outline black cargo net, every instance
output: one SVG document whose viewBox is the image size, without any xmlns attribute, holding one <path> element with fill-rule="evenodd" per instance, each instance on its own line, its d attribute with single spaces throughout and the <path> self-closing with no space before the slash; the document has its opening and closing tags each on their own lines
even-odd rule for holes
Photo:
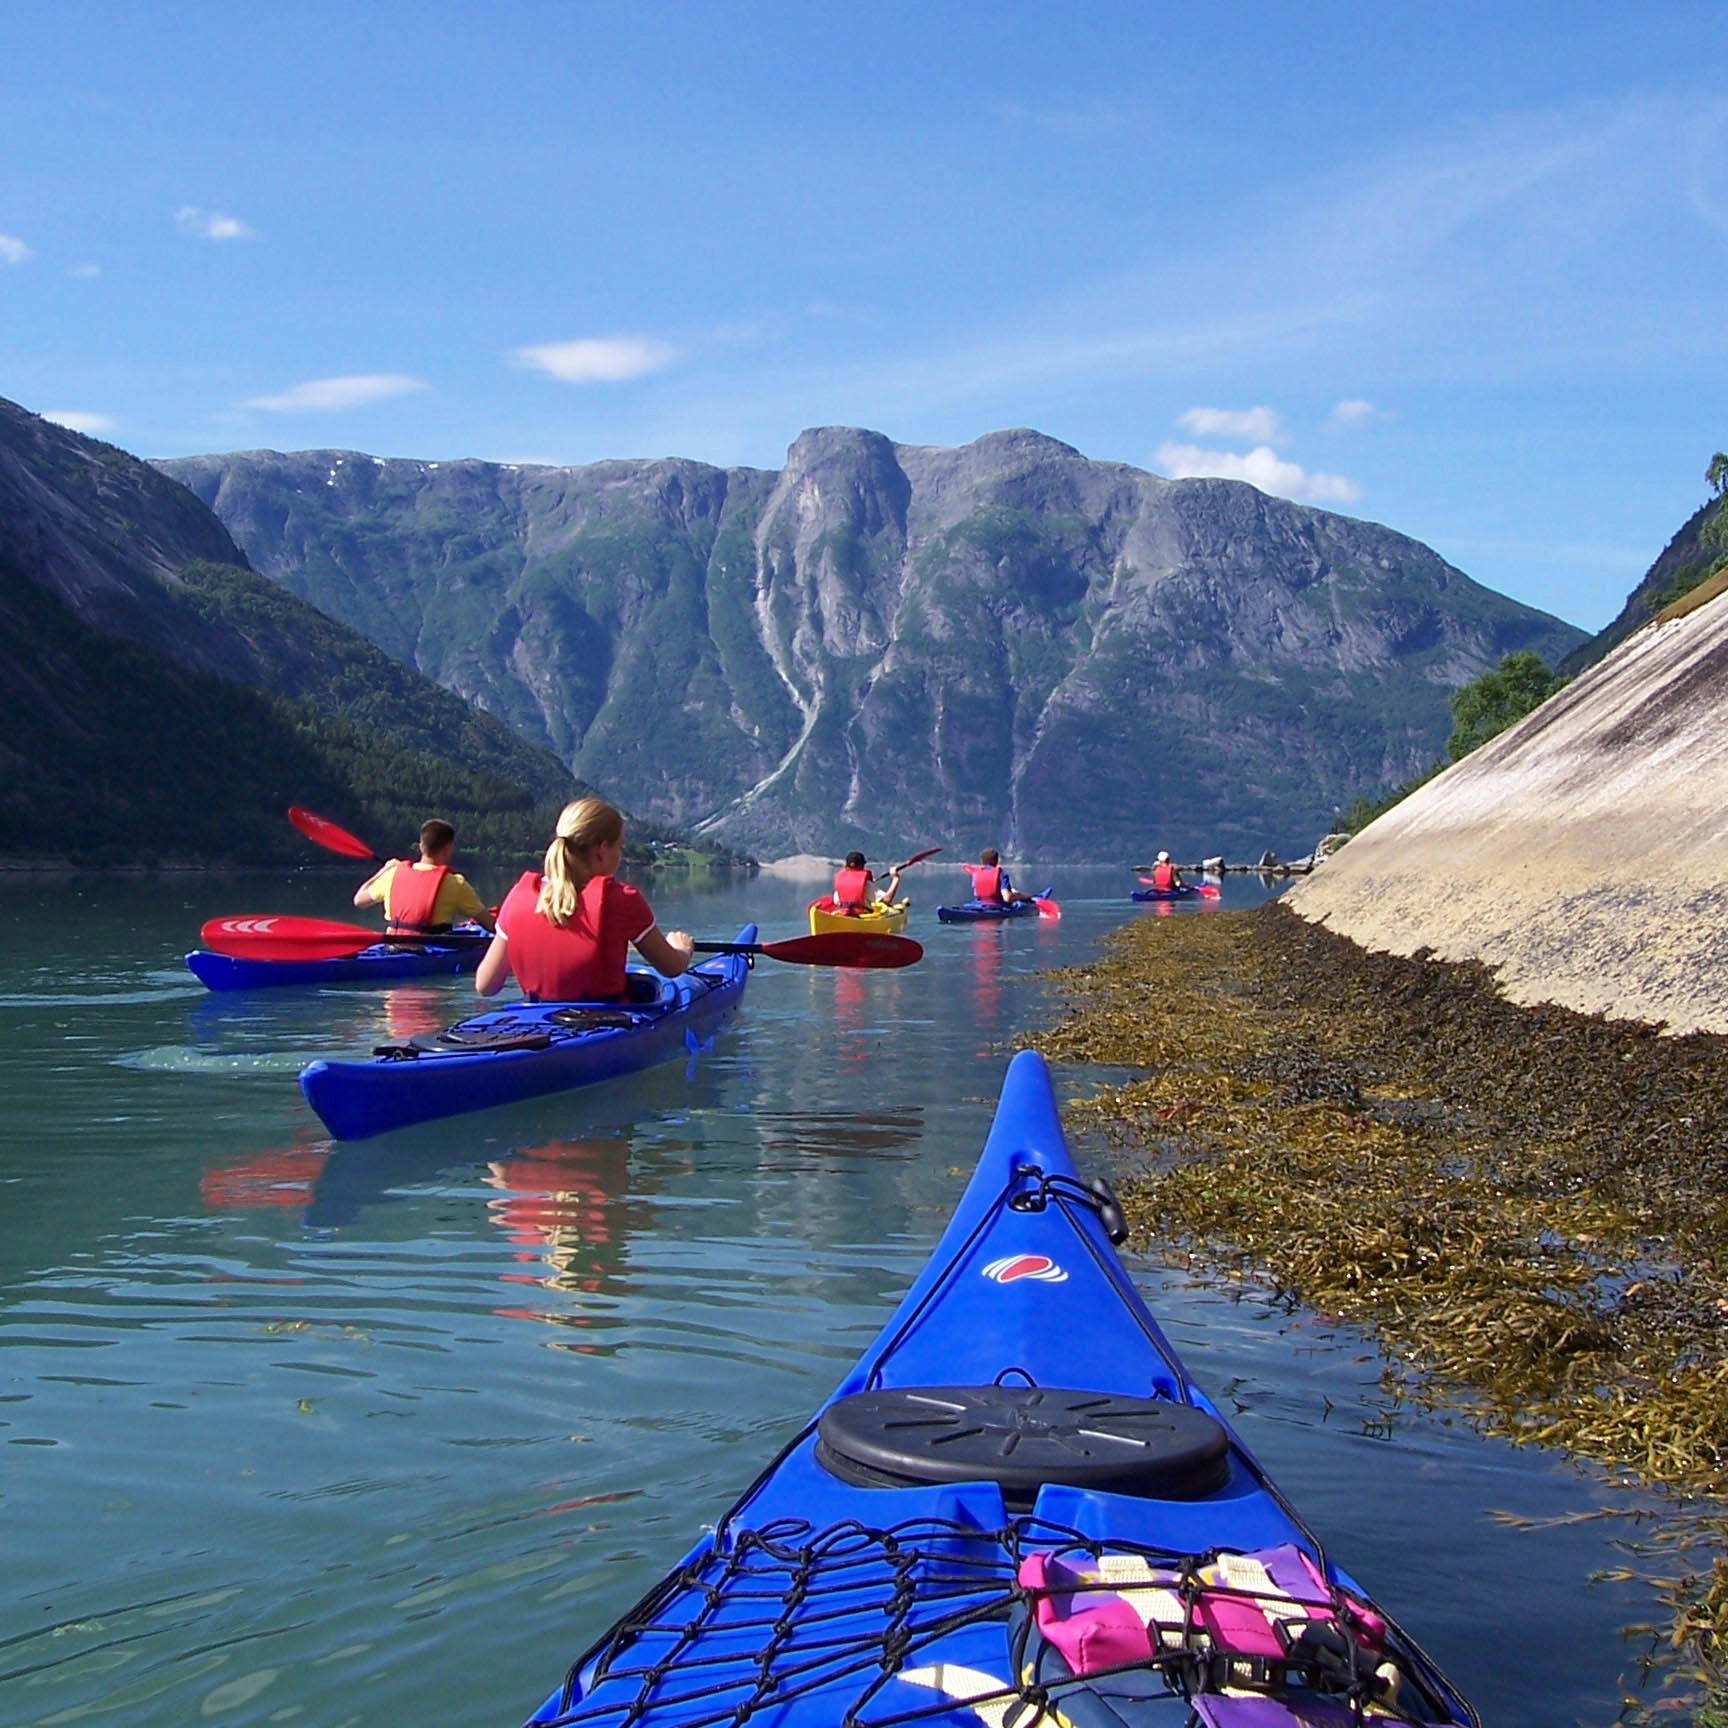
<svg viewBox="0 0 1728 1728">
<path fill-rule="evenodd" d="M 1392 1724 L 1470 1721 L 1448 1707 L 1425 1660 L 1390 1627 L 1374 1648 L 1341 1630 L 1354 1603 L 1337 1591 L 1324 1638 L 1305 1634 L 1274 1660 L 1235 1652 L 1217 1634 L 1220 1600 L 1267 1606 L 1266 1598 L 1200 1578 L 1212 1555 L 1186 1555 L 1114 1541 L 1105 1545 L 1031 1517 L 988 1532 L 935 1517 L 874 1529 L 849 1520 L 818 1530 L 794 1519 L 732 1532 L 723 1549 L 711 1548 L 658 1586 L 571 1670 L 554 1714 L 536 1720 L 569 1728 L 735 1728 L 811 1699 L 800 1719 L 829 1728 L 892 1728 L 943 1717 L 1016 1728 L 1100 1718 L 1083 1707 L 1087 1696 L 1117 1713 L 1103 1719 L 1172 1727 L 1206 1720 L 1192 1701 L 1229 1691 L 1328 1703 L 1328 1721 Z M 1144 1559 L 1170 1587 L 1154 1654 L 1077 1676 L 1036 1628 L 1038 1599 L 1073 1589 L 1032 1589 L 1018 1582 L 1022 1559 L 1039 1552 L 1081 1566 L 1103 1553 Z"/>
</svg>

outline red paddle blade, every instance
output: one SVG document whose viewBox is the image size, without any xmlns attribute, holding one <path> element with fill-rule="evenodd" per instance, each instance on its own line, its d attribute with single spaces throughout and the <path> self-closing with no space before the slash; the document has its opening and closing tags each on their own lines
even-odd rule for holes
<svg viewBox="0 0 1728 1728">
<path fill-rule="evenodd" d="M 1051 897 L 1041 897 L 1034 900 L 1039 918 L 1053 921 L 1061 919 L 1062 914 L 1059 906 Z"/>
<path fill-rule="evenodd" d="M 761 944 L 759 951 L 772 959 L 799 964 L 867 969 L 896 969 L 915 964 L 924 955 L 921 944 L 906 937 L 868 932 L 833 932 Z"/>
<path fill-rule="evenodd" d="M 323 848 L 342 855 L 368 861 L 376 861 L 377 854 L 355 835 L 313 812 L 298 806 L 290 806 L 287 811 L 287 819 L 302 835 Z"/>
<path fill-rule="evenodd" d="M 1221 896 L 1221 889 L 1218 885 L 1209 883 L 1202 883 L 1197 885 L 1197 891 L 1202 897 L 1217 898 Z"/>
<path fill-rule="evenodd" d="M 304 960 L 336 958 L 354 954 L 383 939 L 380 933 L 361 926 L 332 921 L 292 916 L 254 914 L 229 916 L 208 921 L 200 929 L 200 940 L 206 948 L 229 957 L 262 960 Z"/>
<path fill-rule="evenodd" d="M 933 847 L 916 853 L 904 862 L 893 868 L 902 871 L 922 861 L 938 854 L 945 849 L 941 847 Z"/>
</svg>

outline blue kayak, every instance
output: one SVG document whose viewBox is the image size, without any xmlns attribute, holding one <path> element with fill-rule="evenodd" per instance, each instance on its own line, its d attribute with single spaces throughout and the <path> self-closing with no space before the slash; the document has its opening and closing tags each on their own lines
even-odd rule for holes
<svg viewBox="0 0 1728 1728">
<path fill-rule="evenodd" d="M 1421 1651 L 1333 1560 L 1190 1376 L 1141 1300 L 1113 1247 L 1122 1221 L 1106 1184 L 1081 1182 L 1065 1146 L 1046 1065 L 1034 1052 L 1013 1059 L 980 1162 L 934 1254 L 869 1350 L 820 1410 L 678 1565 L 580 1658 L 531 1721 L 538 1728 L 715 1728 L 746 1722 L 788 1728 L 1343 1728 L 1421 1723 L 1477 1728 L 1476 1714 Z"/>
<path fill-rule="evenodd" d="M 302 1070 L 298 1079 L 304 1096 L 334 1137 L 346 1140 L 362 1139 L 400 1127 L 560 1091 L 624 1075 L 680 1055 L 713 1035 L 740 1003 L 750 966 L 747 954 L 725 954 L 700 962 L 677 979 L 667 980 L 647 968 L 632 968 L 626 1001 L 585 1003 L 521 1002 L 474 1016 L 440 1033 L 378 1048 L 370 1061 L 317 1060 Z M 740 931 L 739 944 L 756 941 L 755 924 Z"/>
<path fill-rule="evenodd" d="M 208 989 L 222 991 L 269 987 L 359 983 L 377 986 L 413 978 L 459 975 L 474 972 L 487 948 L 487 933 L 476 925 L 465 941 L 444 943 L 433 941 L 403 945 L 382 940 L 351 955 L 329 959 L 297 960 L 262 960 L 239 958 L 200 949 L 185 954 L 185 965 Z"/>
<path fill-rule="evenodd" d="M 1033 897 L 1035 902 L 1018 902 L 1011 905 L 995 901 L 980 901 L 975 899 L 952 906 L 937 906 L 936 911 L 938 919 L 943 922 L 992 922 L 1010 918 L 1039 915 L 1036 900 L 1047 898 L 1054 891 L 1048 887 Z"/>
<path fill-rule="evenodd" d="M 1180 900 L 1199 896 L 1199 888 L 1185 883 L 1169 889 L 1147 888 L 1136 890 L 1131 893 L 1131 899 L 1136 902 L 1163 902 Z"/>
</svg>

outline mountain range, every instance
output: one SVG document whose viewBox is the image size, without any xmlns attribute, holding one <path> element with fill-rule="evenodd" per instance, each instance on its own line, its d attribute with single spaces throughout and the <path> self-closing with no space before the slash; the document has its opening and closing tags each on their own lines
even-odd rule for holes
<svg viewBox="0 0 1728 1728">
<path fill-rule="evenodd" d="M 1585 640 L 1572 626 L 1482 587 L 1409 536 L 1222 480 L 1167 480 L 1028 431 L 998 432 L 959 449 L 901 445 L 873 431 L 825 427 L 800 434 L 778 472 L 680 460 L 611 461 L 581 467 L 391 460 L 348 451 L 218 454 L 157 464 L 212 510 L 255 570 L 499 721 L 632 809 L 761 854 L 997 845 L 1017 857 L 1129 860 L 1160 844 L 1182 853 L 1303 849 L 1351 799 L 1409 778 L 1441 752 L 1451 690 L 1516 649 L 1557 661 Z"/>
</svg>

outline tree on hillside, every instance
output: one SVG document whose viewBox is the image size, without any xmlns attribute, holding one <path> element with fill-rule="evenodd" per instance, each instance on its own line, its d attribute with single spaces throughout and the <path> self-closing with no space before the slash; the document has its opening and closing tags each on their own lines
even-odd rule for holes
<svg viewBox="0 0 1728 1728">
<path fill-rule="evenodd" d="M 1653 617 L 1694 590 L 1728 563 L 1728 453 L 1717 452 L 1708 464 L 1705 476 L 1714 496 L 1706 508 L 1708 513 L 1697 531 L 1696 548 L 1701 555 L 1681 566 L 1666 585 L 1645 595 L 1644 606 Z"/>
<path fill-rule="evenodd" d="M 1446 745 L 1449 759 L 1456 762 L 1536 708 L 1563 683 L 1533 651 L 1522 651 L 1506 655 L 1497 667 L 1488 670 L 1453 692 L 1448 701 L 1455 725 Z"/>
<path fill-rule="evenodd" d="M 1699 534 L 1701 542 L 1718 550 L 1728 552 L 1728 453 L 1716 452 L 1706 470 L 1706 479 L 1712 490 L 1715 501 L 1715 510 Z"/>
</svg>

